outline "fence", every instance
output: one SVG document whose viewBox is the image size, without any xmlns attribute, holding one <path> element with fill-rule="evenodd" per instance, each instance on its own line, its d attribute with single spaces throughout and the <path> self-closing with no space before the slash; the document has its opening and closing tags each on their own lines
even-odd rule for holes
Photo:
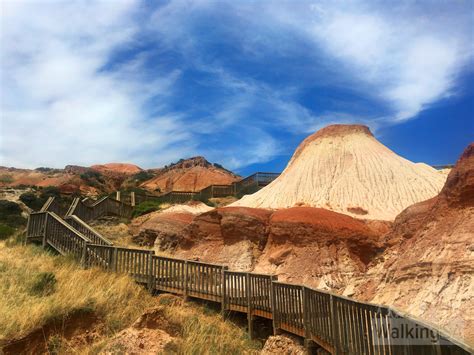
<svg viewBox="0 0 474 355">
<path fill-rule="evenodd" d="M 63 221 L 54 212 L 41 212 L 31 214 L 28 221 L 27 236 L 32 239 L 40 238 L 44 245 L 48 244 L 63 254 L 71 254 L 81 261 L 83 267 L 98 267 L 109 271 L 128 274 L 141 284 L 147 285 L 150 291 L 165 291 L 222 303 L 222 312 L 230 310 L 248 313 L 249 332 L 252 333 L 254 315 L 272 320 L 275 333 L 281 329 L 303 337 L 309 342 L 313 342 L 333 354 L 366 354 L 370 355 L 425 354 L 469 354 L 474 350 L 465 345 L 448 337 L 434 328 L 390 308 L 356 301 L 330 293 L 303 286 L 278 282 L 275 276 L 252 273 L 230 271 L 222 265 L 157 256 L 150 250 L 122 248 L 106 245 L 90 243 L 87 237 Z M 438 335 L 432 339 L 406 339 L 402 342 L 393 335 L 393 329 L 397 328 L 400 322 L 409 327 Z"/>
<path fill-rule="evenodd" d="M 117 200 L 133 206 L 149 200 L 160 202 L 173 203 L 183 203 L 195 199 L 206 199 L 232 196 L 236 196 L 241 192 L 249 188 L 260 188 L 266 186 L 280 175 L 279 173 L 272 173 L 258 172 L 239 181 L 228 185 L 210 185 L 203 189 L 197 192 L 187 191 L 173 191 L 162 194 L 158 196 L 140 193 L 140 194 L 133 192 L 124 192 L 118 191 L 114 193 L 115 199 Z"/>
<path fill-rule="evenodd" d="M 91 204 L 84 202 L 79 198 L 75 198 L 72 203 L 67 213 L 66 212 L 66 217 L 70 216 L 75 215 L 81 219 L 81 220 L 86 222 L 107 214 L 111 214 L 127 218 L 131 217 L 133 207 L 125 203 L 106 196 L 99 200 Z"/>
</svg>

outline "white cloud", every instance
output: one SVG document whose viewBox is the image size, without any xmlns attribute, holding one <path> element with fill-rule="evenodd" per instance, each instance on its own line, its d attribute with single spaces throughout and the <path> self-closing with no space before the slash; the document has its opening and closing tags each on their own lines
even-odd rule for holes
<svg viewBox="0 0 474 355">
<path fill-rule="evenodd" d="M 87 165 L 100 162 L 128 161 L 148 166 L 157 166 L 192 152 L 194 145 L 182 122 L 182 116 L 165 112 L 151 117 L 144 109 L 145 102 L 151 97 L 164 97 L 181 73 L 174 71 L 163 77 L 142 79 L 138 57 L 110 71 L 104 69 L 116 49 L 122 49 L 130 44 L 139 29 L 135 19 L 137 3 L 133 1 L 100 1 L 95 3 L 75 2 L 58 4 L 54 2 L 2 2 L 1 59 L 1 81 L 2 95 L 1 110 L 2 132 L 0 148 L 1 164 L 23 167 L 35 167 L 39 165 L 58 167 L 73 163 Z"/>
<path fill-rule="evenodd" d="M 400 121 L 415 118 L 419 112 L 439 100 L 450 95 L 458 75 L 471 58 L 473 53 L 472 38 L 470 34 L 471 23 L 456 12 L 440 10 L 426 14 L 429 9 L 427 3 L 424 9 L 414 8 L 410 11 L 393 8 L 375 8 L 362 1 L 356 1 L 344 6 L 337 2 L 327 5 L 322 12 L 319 8 L 313 8 L 313 16 L 308 23 L 307 36 L 334 59 L 335 65 L 341 66 L 341 70 L 351 73 L 355 80 L 364 83 L 363 90 L 373 90 L 374 94 L 389 104 L 394 112 L 389 121 Z M 293 25 L 300 26 L 305 24 L 294 19 Z"/>
</svg>

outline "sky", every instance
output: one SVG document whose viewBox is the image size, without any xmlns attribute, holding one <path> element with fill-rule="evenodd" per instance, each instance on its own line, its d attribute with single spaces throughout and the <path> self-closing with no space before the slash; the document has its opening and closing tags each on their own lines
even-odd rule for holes
<svg viewBox="0 0 474 355">
<path fill-rule="evenodd" d="M 145 168 L 159 167 L 182 158 L 200 155 L 244 175 L 257 171 L 277 172 L 284 169 L 294 150 L 305 137 L 328 124 L 355 123 L 368 125 L 378 140 L 402 156 L 413 161 L 434 164 L 454 163 L 467 145 L 474 141 L 474 2 L 459 0 L 398 1 L 252 1 L 248 0 L 192 1 L 40 1 L 2 0 L 0 4 L 0 165 L 30 168 L 43 166 L 61 168 L 68 164 L 85 165 L 112 162 L 130 162 Z"/>
</svg>

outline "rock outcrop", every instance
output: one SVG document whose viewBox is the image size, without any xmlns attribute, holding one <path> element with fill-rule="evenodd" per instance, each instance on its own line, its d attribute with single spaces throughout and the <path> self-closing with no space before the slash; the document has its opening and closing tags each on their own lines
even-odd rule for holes
<svg viewBox="0 0 474 355">
<path fill-rule="evenodd" d="M 401 213 L 396 219 L 392 231 L 386 236 L 390 246 L 378 261 L 370 265 L 368 272 L 351 288 L 355 289 L 355 296 L 361 299 L 395 306 L 436 325 L 440 325 L 456 337 L 463 338 L 468 342 L 474 343 L 474 214 L 474 144 L 471 144 L 465 151 L 449 175 L 445 185 L 437 197 L 411 206 Z"/>
<path fill-rule="evenodd" d="M 368 264 L 383 248 L 380 236 L 387 226 L 372 225 L 345 215 L 322 209 L 307 207 L 298 207 L 276 211 L 269 210 L 237 207 L 223 207 L 195 216 L 191 221 L 181 222 L 174 213 L 167 217 L 158 213 L 142 224 L 134 233 L 139 240 L 146 234 L 155 238 L 155 249 L 160 252 L 167 251 L 178 257 L 201 260 L 206 262 L 227 264 L 231 269 L 276 274 L 282 280 L 304 283 L 326 289 L 343 290 L 351 278 L 365 272 Z"/>
<path fill-rule="evenodd" d="M 210 185 L 217 184 L 228 185 L 241 179 L 230 171 L 217 164 L 212 164 L 203 157 L 195 157 L 189 159 L 181 160 L 177 163 L 163 168 L 154 170 L 156 177 L 142 183 L 141 187 L 150 190 L 158 190 L 162 192 L 175 191 L 199 191 Z"/>
<path fill-rule="evenodd" d="M 288 165 L 280 176 L 270 184 L 254 194 L 246 196 L 231 205 L 261 208 L 287 208 L 300 205 L 324 208 L 363 219 L 393 220 L 402 210 L 413 204 L 430 198 L 438 194 L 447 177 L 426 164 L 415 164 L 399 156 L 376 140 L 367 127 L 359 125 L 333 125 L 322 129 L 304 140 L 297 149 Z"/>
</svg>

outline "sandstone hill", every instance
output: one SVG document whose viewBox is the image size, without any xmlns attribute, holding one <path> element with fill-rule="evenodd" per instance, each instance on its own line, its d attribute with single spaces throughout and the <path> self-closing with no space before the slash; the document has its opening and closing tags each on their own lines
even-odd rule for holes
<svg viewBox="0 0 474 355">
<path fill-rule="evenodd" d="M 286 208 L 300 205 L 324 208 L 356 217 L 366 219 L 392 220 L 408 206 L 435 196 L 441 189 L 446 179 L 446 175 L 425 164 L 415 164 L 399 156 L 375 139 L 368 127 L 359 125 L 331 125 L 306 138 L 296 150 L 288 165 L 280 176 L 270 184 L 254 194 L 245 196 L 232 205 L 260 208 Z"/>
<path fill-rule="evenodd" d="M 72 165 L 68 165 L 63 169 L 39 168 L 33 170 L 29 169 L 23 169 L 0 167 L 0 187 L 20 187 L 24 186 L 33 187 L 42 187 L 53 186 L 58 187 L 61 193 L 68 194 L 78 193 L 85 195 L 95 195 L 112 192 L 120 188 L 125 181 L 135 174 L 141 171 L 141 169 L 131 164 L 112 163 L 113 164 L 95 165 L 91 167 L 85 167 Z"/>
<path fill-rule="evenodd" d="M 183 159 L 176 163 L 153 171 L 157 176 L 141 184 L 141 187 L 150 190 L 158 190 L 162 192 L 175 191 L 198 191 L 212 184 L 220 184 L 227 185 L 241 178 L 218 164 L 213 164 L 209 162 L 202 156 L 187 159 Z"/>
<path fill-rule="evenodd" d="M 102 173 L 115 173 L 120 174 L 131 175 L 139 173 L 142 169 L 136 165 L 123 163 L 106 163 L 108 164 L 96 165 L 91 166 L 91 169 L 98 171 Z"/>
</svg>

